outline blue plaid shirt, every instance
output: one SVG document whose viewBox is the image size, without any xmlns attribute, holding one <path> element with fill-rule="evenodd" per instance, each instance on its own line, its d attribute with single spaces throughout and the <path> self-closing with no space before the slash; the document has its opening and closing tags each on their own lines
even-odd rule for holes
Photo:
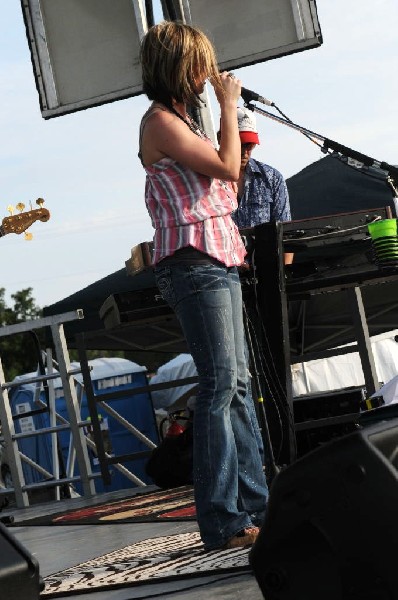
<svg viewBox="0 0 398 600">
<path fill-rule="evenodd" d="M 263 223 L 271 221 L 287 221 L 291 220 L 291 216 L 289 199 L 287 187 L 284 179 L 280 172 L 270 166 L 250 158 L 246 166 L 243 194 L 239 200 L 239 206 L 231 215 L 238 228 L 250 228 Z"/>
</svg>

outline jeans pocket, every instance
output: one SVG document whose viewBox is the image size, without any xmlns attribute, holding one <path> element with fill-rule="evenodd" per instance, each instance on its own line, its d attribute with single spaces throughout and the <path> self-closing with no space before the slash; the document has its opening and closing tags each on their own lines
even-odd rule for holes
<svg viewBox="0 0 398 600">
<path fill-rule="evenodd" d="M 160 292 L 163 298 L 172 308 L 175 306 L 176 302 L 175 294 L 172 281 L 171 269 L 167 267 L 161 267 L 155 269 L 155 276 L 157 285 Z"/>
</svg>

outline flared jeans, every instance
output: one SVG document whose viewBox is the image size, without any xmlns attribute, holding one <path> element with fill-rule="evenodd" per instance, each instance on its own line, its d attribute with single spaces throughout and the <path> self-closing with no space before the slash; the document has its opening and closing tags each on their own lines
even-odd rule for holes
<svg viewBox="0 0 398 600">
<path fill-rule="evenodd" d="M 173 309 L 180 323 L 198 372 L 199 384 L 194 413 L 193 481 L 198 524 L 202 540 L 207 549 L 222 547 L 230 538 L 243 529 L 263 521 L 268 494 L 255 428 L 253 400 L 247 392 L 248 380 L 248 371 L 244 348 L 244 330 L 242 312 L 242 295 L 238 272 L 235 267 L 228 268 L 211 264 L 186 265 L 182 264 L 155 267 L 157 284 L 164 299 Z"/>
</svg>

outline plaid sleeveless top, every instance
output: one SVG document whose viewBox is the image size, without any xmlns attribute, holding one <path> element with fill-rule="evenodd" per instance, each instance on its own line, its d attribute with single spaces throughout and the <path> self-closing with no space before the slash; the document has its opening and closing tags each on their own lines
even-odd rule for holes
<svg viewBox="0 0 398 600">
<path fill-rule="evenodd" d="M 190 246 L 214 258 L 229 267 L 242 264 L 246 251 L 237 227 L 231 218 L 231 214 L 237 207 L 237 199 L 230 183 L 203 175 L 188 168 L 168 156 L 151 165 L 143 167 L 146 172 L 145 201 L 155 231 L 154 244 L 153 265 L 162 259 L 173 254 L 176 250 Z M 201 137 L 213 146 L 211 140 L 201 132 L 197 131 Z"/>
</svg>

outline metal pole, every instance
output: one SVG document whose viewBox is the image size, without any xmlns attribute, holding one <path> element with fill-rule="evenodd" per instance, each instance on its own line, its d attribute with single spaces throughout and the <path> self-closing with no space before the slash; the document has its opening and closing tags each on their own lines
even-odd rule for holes
<svg viewBox="0 0 398 600">
<path fill-rule="evenodd" d="M 18 449 L 18 443 L 15 438 L 15 431 L 7 389 L 5 387 L 4 373 L 2 363 L 0 357 L 0 418 L 2 430 L 8 462 L 10 468 L 17 507 L 25 507 L 29 506 L 29 500 L 27 492 L 23 490 L 25 483 L 21 461 Z"/>
<path fill-rule="evenodd" d="M 347 288 L 352 315 L 358 346 L 359 353 L 363 369 L 367 394 L 368 398 L 380 388 L 376 371 L 366 318 L 360 287 Z"/>
<path fill-rule="evenodd" d="M 50 427 L 56 427 L 57 425 L 56 419 L 55 396 L 54 384 L 52 379 L 48 381 L 49 401 L 49 413 Z M 57 448 L 58 440 L 57 433 L 53 432 L 51 435 L 52 468 L 54 478 L 59 479 L 60 475 L 59 468 L 59 464 Z M 46 352 L 47 374 L 53 374 L 53 368 L 52 351 L 49 347 Z M 55 491 L 56 495 L 56 500 L 60 500 L 60 487 L 56 487 Z"/>
<path fill-rule="evenodd" d="M 71 431 L 73 438 L 80 475 L 82 483 L 84 496 L 89 497 L 96 494 L 94 482 L 91 478 L 92 474 L 89 456 L 85 440 L 84 433 L 78 424 L 81 420 L 80 410 L 75 388 L 71 381 L 69 373 L 70 369 L 70 362 L 64 332 L 63 323 L 51 325 L 51 329 L 54 342 L 58 365 L 63 387 L 65 400 L 68 412 Z"/>
</svg>

